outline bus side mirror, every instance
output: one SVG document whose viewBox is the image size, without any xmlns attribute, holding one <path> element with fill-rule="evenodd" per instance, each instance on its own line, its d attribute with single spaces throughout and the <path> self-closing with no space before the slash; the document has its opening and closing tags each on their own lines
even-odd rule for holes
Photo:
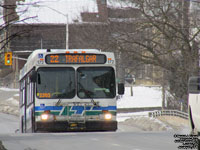
<svg viewBox="0 0 200 150">
<path fill-rule="evenodd" d="M 30 77 L 30 81 L 35 83 L 37 80 L 37 72 L 34 70 L 32 70 L 29 77 Z"/>
<path fill-rule="evenodd" d="M 123 95 L 124 93 L 124 83 L 118 83 L 118 93 L 119 95 Z"/>
</svg>

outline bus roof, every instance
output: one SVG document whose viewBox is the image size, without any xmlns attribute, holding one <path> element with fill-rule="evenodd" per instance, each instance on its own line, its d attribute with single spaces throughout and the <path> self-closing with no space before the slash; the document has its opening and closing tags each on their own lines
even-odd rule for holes
<svg viewBox="0 0 200 150">
<path fill-rule="evenodd" d="M 62 53 L 66 53 L 66 51 L 72 52 L 77 51 L 78 52 L 85 51 L 89 52 L 93 53 L 91 52 L 97 53 L 102 51 L 95 49 L 70 49 L 66 50 L 67 49 L 38 49 L 34 51 L 31 53 L 31 55 L 27 58 L 30 59 L 36 56 L 40 53 L 45 53 L 49 51 L 48 50 L 50 51 L 49 52 L 53 52 L 58 53 L 56 52 Z"/>
<path fill-rule="evenodd" d="M 38 49 L 34 51 L 33 51 L 29 57 L 28 58 L 26 63 L 22 69 L 20 71 L 20 81 L 33 67 L 38 65 L 39 55 L 42 54 L 47 55 L 45 54 L 49 54 L 64 53 L 62 54 L 69 53 L 92 53 L 99 54 L 103 53 L 103 54 L 107 55 L 111 54 L 110 52 L 101 52 L 100 50 L 94 49 L 68 49 L 70 50 L 62 49 Z M 42 56 L 43 62 L 45 57 L 46 56 Z M 114 54 L 112 53 L 112 56 L 114 60 Z"/>
</svg>

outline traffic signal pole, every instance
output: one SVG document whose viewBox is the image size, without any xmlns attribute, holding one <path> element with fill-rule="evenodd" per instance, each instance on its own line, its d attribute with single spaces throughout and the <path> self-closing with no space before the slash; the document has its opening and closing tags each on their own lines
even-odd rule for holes
<svg viewBox="0 0 200 150">
<path fill-rule="evenodd" d="M 13 64 L 13 59 L 20 60 L 28 61 L 26 60 L 28 59 L 13 56 L 13 53 L 11 52 L 5 52 L 4 55 L 4 64 L 7 66 L 12 66 Z M 15 76 L 13 84 L 14 88 L 17 88 L 17 84 L 19 75 L 18 65 L 18 61 L 15 61 Z"/>
<path fill-rule="evenodd" d="M 5 52 L 4 55 L 4 59 L 5 65 L 9 66 L 12 65 L 12 61 L 13 63 L 12 59 L 24 60 L 27 61 L 27 59 L 26 58 L 14 57 L 12 53 L 13 52 Z"/>
</svg>

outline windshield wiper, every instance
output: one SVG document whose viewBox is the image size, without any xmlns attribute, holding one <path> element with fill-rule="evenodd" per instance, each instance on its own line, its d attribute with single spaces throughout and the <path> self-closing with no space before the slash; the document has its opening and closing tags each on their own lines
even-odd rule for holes
<svg viewBox="0 0 200 150">
<path fill-rule="evenodd" d="M 94 106 L 98 106 L 99 105 L 97 101 L 96 103 L 93 98 L 89 97 L 91 98 L 91 102 L 92 102 Z"/>
<path fill-rule="evenodd" d="M 91 99 L 91 104 L 92 102 L 94 106 L 98 106 L 99 105 L 97 101 L 96 103 L 93 98 L 91 96 L 88 91 L 84 89 L 83 85 L 79 82 L 78 81 L 78 85 L 80 85 L 80 86 L 84 92 L 87 96 L 88 97 Z"/>
<path fill-rule="evenodd" d="M 56 102 L 55 106 L 60 106 L 61 102 L 61 99 L 60 99 Z"/>
</svg>

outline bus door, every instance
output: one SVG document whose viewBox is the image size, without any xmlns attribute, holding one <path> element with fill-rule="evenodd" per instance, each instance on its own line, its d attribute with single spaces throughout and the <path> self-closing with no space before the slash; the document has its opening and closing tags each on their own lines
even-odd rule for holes
<svg viewBox="0 0 200 150">
<path fill-rule="evenodd" d="M 33 80 L 30 79 L 30 77 L 27 78 L 26 87 L 26 128 L 27 132 L 34 132 L 35 120 L 34 113 L 35 115 L 34 111 L 35 99 L 35 83 L 31 81 Z"/>
<path fill-rule="evenodd" d="M 25 117 L 26 119 L 25 113 L 26 115 L 25 111 L 26 113 L 26 86 L 24 85 L 26 85 L 25 81 L 26 83 L 25 79 L 21 81 L 20 84 L 20 129 L 22 133 L 25 132 L 26 128 L 26 123 L 25 119 L 26 121 Z"/>
</svg>

